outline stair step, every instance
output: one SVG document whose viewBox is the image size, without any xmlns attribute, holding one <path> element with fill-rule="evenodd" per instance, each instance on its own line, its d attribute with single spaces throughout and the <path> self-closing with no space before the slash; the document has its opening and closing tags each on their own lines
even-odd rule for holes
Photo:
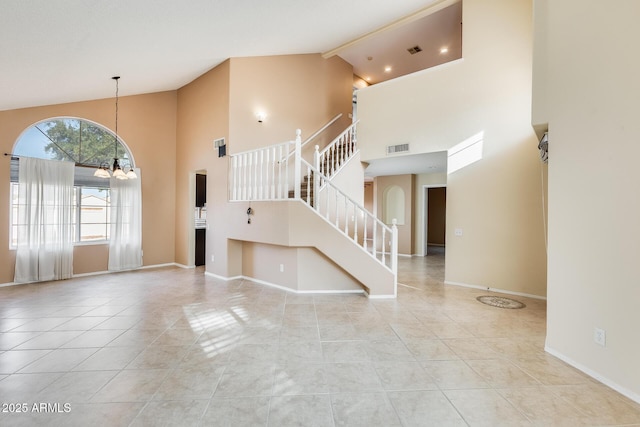
<svg viewBox="0 0 640 427">
<path fill-rule="evenodd" d="M 300 194 L 302 198 L 306 198 L 307 195 L 310 195 L 312 198 L 313 196 L 313 190 L 311 190 L 308 194 L 305 188 L 304 190 L 301 190 Z M 295 190 L 291 190 L 288 192 L 289 198 L 293 198 L 295 194 Z"/>
</svg>

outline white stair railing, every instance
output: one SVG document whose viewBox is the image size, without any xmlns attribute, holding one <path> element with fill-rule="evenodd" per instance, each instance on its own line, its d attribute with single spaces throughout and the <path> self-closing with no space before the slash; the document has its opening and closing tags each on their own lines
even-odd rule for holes
<svg viewBox="0 0 640 427">
<path fill-rule="evenodd" d="M 300 177 L 299 160 L 301 137 L 301 132 L 298 128 L 295 140 L 257 149 L 230 155 L 229 201 L 264 200 L 277 200 L 289 198 L 289 192 L 298 189 L 294 197 L 299 197 L 300 185 Z M 289 159 L 288 155 L 291 144 L 295 146 L 293 153 L 297 153 L 293 159 Z"/>
<path fill-rule="evenodd" d="M 353 123 L 321 151 L 319 153 L 319 163 L 315 163 L 320 173 L 331 179 L 353 155 L 357 150 L 356 128 L 358 121 Z M 318 145 L 315 150 L 318 151 Z"/>
<path fill-rule="evenodd" d="M 330 224 L 358 245 L 366 252 L 392 272 L 397 280 L 398 233 L 395 218 L 391 227 L 383 223 L 365 208 L 341 191 L 322 170 L 322 154 L 317 149 L 314 156 L 315 167 L 301 158 L 301 132 L 298 128 L 295 140 L 258 149 L 230 155 L 229 201 L 270 201 L 296 199 L 305 203 Z M 339 137 L 353 142 L 355 123 Z M 346 162 L 355 151 L 345 150 L 342 162 Z M 289 159 L 288 152 L 291 144 L 295 145 L 293 160 Z M 304 193 L 302 189 L 302 177 L 307 177 L 305 184 Z M 333 168 L 333 175 L 339 169 Z"/>
<path fill-rule="evenodd" d="M 397 281 L 397 265 L 398 243 L 397 220 L 393 219 L 391 228 L 382 222 L 365 208 L 344 193 L 326 176 L 320 173 L 317 168 L 303 160 L 301 162 L 307 178 L 307 187 L 306 196 L 301 199 L 328 222 L 394 273 Z"/>
</svg>

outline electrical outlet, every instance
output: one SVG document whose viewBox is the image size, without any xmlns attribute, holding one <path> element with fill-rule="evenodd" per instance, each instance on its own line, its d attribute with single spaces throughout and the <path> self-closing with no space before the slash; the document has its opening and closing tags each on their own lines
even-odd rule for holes
<svg viewBox="0 0 640 427">
<path fill-rule="evenodd" d="M 463 229 L 461 228 L 455 228 L 454 232 L 455 236 L 463 236 Z"/>
<path fill-rule="evenodd" d="M 594 334 L 593 338 L 595 343 L 601 346 L 605 347 L 606 345 L 606 332 L 602 329 L 598 328 L 594 328 Z"/>
</svg>

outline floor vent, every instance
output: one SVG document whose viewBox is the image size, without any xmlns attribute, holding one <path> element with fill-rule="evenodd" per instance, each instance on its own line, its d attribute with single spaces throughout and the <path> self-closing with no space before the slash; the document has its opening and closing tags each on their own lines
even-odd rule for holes
<svg viewBox="0 0 640 427">
<path fill-rule="evenodd" d="M 386 151 L 387 155 L 401 153 L 410 151 L 409 150 L 409 145 L 408 143 L 406 144 L 400 144 L 386 147 Z"/>
</svg>

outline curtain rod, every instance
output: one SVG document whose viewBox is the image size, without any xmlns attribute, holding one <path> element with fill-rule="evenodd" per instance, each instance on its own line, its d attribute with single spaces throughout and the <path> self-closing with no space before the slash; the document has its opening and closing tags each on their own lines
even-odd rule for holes
<svg viewBox="0 0 640 427">
<path fill-rule="evenodd" d="M 100 166 L 97 165 L 85 164 L 74 162 L 75 166 L 80 167 L 92 168 L 96 168 Z M 20 157 L 15 155 L 11 153 L 4 153 L 5 158 L 6 157 L 10 156 L 11 161 L 12 160 L 20 160 Z M 24 157 L 28 157 L 30 156 L 21 156 Z M 33 157 L 29 157 L 31 158 L 33 158 Z"/>
</svg>

